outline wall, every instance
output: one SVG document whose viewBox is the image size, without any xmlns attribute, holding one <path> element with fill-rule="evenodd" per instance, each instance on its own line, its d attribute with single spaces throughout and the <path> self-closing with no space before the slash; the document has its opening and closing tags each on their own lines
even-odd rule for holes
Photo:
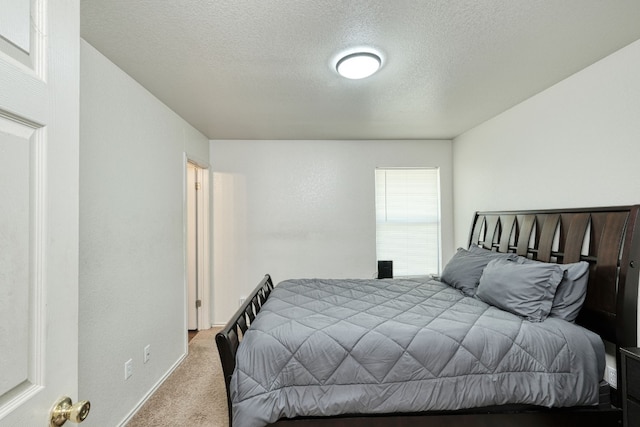
<svg viewBox="0 0 640 427">
<path fill-rule="evenodd" d="M 379 167 L 437 166 L 441 168 L 442 232 L 443 258 L 448 259 L 452 253 L 452 194 L 451 141 L 227 141 L 213 140 L 211 144 L 211 163 L 213 171 L 213 248 L 214 324 L 224 324 L 238 307 L 239 297 L 248 295 L 265 273 L 271 274 L 275 282 L 290 278 L 310 277 L 339 278 L 353 277 L 364 278 L 376 277 L 374 168 Z"/>
<path fill-rule="evenodd" d="M 80 128 L 80 250 L 79 337 L 79 395 L 92 401 L 91 416 L 82 424 L 88 426 L 114 426 L 122 422 L 185 354 L 186 348 L 183 223 L 184 151 L 206 161 L 209 157 L 209 141 L 154 97 L 86 42 L 81 41 Z M 133 376 L 124 381 L 124 362 L 133 359 Z M 143 349 L 148 343 L 151 347 L 151 359 L 143 365 Z"/>
<path fill-rule="evenodd" d="M 454 169 L 455 241 L 458 246 L 467 243 L 469 227 L 474 210 L 526 209 L 580 207 L 639 204 L 640 200 L 640 95 L 640 40 L 622 49 L 526 101 L 456 138 L 453 143 Z M 614 366 L 614 360 L 609 356 L 607 364 Z"/>
<path fill-rule="evenodd" d="M 639 40 L 537 95 L 458 137 L 453 141 L 454 173 L 455 238 L 457 246 L 465 244 L 474 210 L 507 209 L 558 208 L 635 204 L 640 203 L 640 98 L 640 43 Z"/>
</svg>

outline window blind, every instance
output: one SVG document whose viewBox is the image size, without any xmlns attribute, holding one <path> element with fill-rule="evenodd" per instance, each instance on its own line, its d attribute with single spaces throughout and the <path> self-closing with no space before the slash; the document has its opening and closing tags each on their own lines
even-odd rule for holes
<svg viewBox="0 0 640 427">
<path fill-rule="evenodd" d="M 440 258 L 440 234 L 439 169 L 435 168 L 378 168 L 375 172 L 376 226 L 376 251 L 378 260 L 392 260 L 394 276 L 403 276 L 439 274 Z"/>
</svg>

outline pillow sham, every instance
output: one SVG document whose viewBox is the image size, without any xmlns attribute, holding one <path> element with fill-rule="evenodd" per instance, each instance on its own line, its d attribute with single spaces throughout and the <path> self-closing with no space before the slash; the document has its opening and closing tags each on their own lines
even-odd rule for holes
<svg viewBox="0 0 640 427">
<path fill-rule="evenodd" d="M 589 275 L 589 263 L 585 261 L 581 261 L 576 263 L 562 264 L 556 264 L 564 270 L 564 276 L 557 288 L 550 313 L 550 317 L 556 317 L 571 322 L 575 321 L 585 301 Z M 541 264 L 542 262 L 519 256 L 517 260 L 518 263 L 536 263 Z"/>
<path fill-rule="evenodd" d="M 475 297 L 489 304 L 523 317 L 531 322 L 540 322 L 546 319 L 550 313 L 556 290 L 565 272 L 558 264 L 538 263 L 520 263 L 509 260 L 499 259 L 494 259 L 487 264 L 481 276 Z"/>
<path fill-rule="evenodd" d="M 493 259 L 515 259 L 518 257 L 514 254 L 510 254 L 492 253 L 483 249 L 483 251 L 491 253 L 493 255 L 477 254 L 458 247 L 457 251 L 445 267 L 440 278 L 440 280 L 450 286 L 459 290 L 466 296 L 474 296 L 483 271 L 487 264 Z"/>
<path fill-rule="evenodd" d="M 472 254 L 489 258 L 489 260 L 494 259 L 501 259 L 516 260 L 519 256 L 514 253 L 505 253 L 497 252 L 480 247 L 477 244 L 471 243 L 468 250 Z"/>
<path fill-rule="evenodd" d="M 474 254 L 488 256 L 500 257 L 504 257 L 506 255 L 512 255 L 513 258 L 515 258 L 515 254 L 508 254 L 497 252 L 481 247 L 475 243 L 471 243 L 469 246 L 468 251 Z"/>
</svg>

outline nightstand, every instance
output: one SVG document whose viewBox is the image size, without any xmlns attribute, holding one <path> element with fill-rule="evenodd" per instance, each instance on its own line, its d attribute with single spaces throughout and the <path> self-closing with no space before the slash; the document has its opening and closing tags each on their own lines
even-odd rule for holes
<svg viewBox="0 0 640 427">
<path fill-rule="evenodd" d="M 623 423 L 624 427 L 633 427 L 640 426 L 640 348 L 621 348 L 622 390 Z"/>
</svg>

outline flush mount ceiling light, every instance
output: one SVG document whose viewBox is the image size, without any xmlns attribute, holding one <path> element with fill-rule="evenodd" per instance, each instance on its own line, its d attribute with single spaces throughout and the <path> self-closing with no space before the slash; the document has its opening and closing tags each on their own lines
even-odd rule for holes
<svg viewBox="0 0 640 427">
<path fill-rule="evenodd" d="M 381 67 L 381 58 L 376 54 L 368 52 L 359 52 L 346 55 L 337 62 L 336 69 L 341 76 L 351 79 L 360 79 L 368 77 L 375 73 Z"/>
</svg>

